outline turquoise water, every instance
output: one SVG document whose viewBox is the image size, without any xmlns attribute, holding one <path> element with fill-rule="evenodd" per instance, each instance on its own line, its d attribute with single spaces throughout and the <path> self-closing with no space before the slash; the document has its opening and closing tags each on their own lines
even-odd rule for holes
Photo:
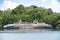
<svg viewBox="0 0 60 40">
<path fill-rule="evenodd" d="M 22 33 L 24 32 L 20 33 L 22 32 L 14 33 L 0 33 L 0 40 L 60 40 L 60 31 L 43 31 L 41 32 L 28 32 Z"/>
</svg>

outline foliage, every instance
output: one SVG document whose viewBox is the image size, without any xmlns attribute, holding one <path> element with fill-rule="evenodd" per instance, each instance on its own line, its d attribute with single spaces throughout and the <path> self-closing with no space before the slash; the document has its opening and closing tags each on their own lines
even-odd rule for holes
<svg viewBox="0 0 60 40">
<path fill-rule="evenodd" d="M 38 7 L 34 5 L 30 6 L 31 7 L 26 7 L 22 5 L 20 5 L 15 8 L 11 10 L 10 9 L 2 11 L 1 9 L 0 12 L 0 27 L 2 24 L 2 27 L 7 24 L 16 23 L 14 22 L 19 22 L 19 20 L 22 20 L 24 22 L 34 22 L 32 21 L 36 20 L 41 23 L 42 22 L 46 22 L 44 23 L 50 24 L 54 27 L 52 28 L 60 28 L 60 14 L 55 12 L 52 12 L 54 11 L 50 8 L 46 9 L 48 8 L 40 7 Z"/>
</svg>

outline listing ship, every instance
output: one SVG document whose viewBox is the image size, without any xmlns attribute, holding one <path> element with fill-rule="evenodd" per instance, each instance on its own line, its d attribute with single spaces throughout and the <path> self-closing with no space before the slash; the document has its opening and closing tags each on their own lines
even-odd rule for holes
<svg viewBox="0 0 60 40">
<path fill-rule="evenodd" d="M 51 29 L 53 27 L 49 24 L 43 23 L 41 23 L 34 21 L 33 23 L 21 22 L 21 21 L 18 23 L 8 24 L 4 26 L 4 29 Z"/>
</svg>

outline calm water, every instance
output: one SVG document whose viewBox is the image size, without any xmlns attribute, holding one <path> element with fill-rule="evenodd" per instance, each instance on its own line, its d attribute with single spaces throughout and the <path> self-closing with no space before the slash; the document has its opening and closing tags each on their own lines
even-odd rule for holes
<svg viewBox="0 0 60 40">
<path fill-rule="evenodd" d="M 18 33 L 14 32 L 9 33 L 8 31 L 8 33 L 4 32 L 0 33 L 0 40 L 60 40 L 60 31 L 37 31 L 39 32 L 35 31 L 33 32 L 29 31 L 31 32 L 23 32 L 25 33 L 21 32 L 16 32 Z"/>
</svg>

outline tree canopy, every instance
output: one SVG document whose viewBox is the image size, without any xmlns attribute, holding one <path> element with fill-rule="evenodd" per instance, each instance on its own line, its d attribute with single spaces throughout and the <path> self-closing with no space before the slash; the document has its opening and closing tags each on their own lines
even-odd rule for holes
<svg viewBox="0 0 60 40">
<path fill-rule="evenodd" d="M 54 27 L 52 28 L 60 28 L 60 14 L 55 12 L 52 12 L 54 11 L 50 8 L 46 9 L 48 8 L 40 7 L 33 5 L 29 7 L 25 7 L 24 5 L 20 5 L 15 8 L 11 10 L 10 9 L 4 10 L 5 11 L 0 10 L 0 27 L 4 26 L 4 25 L 13 23 L 18 22 L 20 21 L 18 20 L 22 20 L 24 22 L 34 22 L 32 21 L 36 20 L 40 23 L 44 22 L 45 23 L 50 24 Z"/>
</svg>

